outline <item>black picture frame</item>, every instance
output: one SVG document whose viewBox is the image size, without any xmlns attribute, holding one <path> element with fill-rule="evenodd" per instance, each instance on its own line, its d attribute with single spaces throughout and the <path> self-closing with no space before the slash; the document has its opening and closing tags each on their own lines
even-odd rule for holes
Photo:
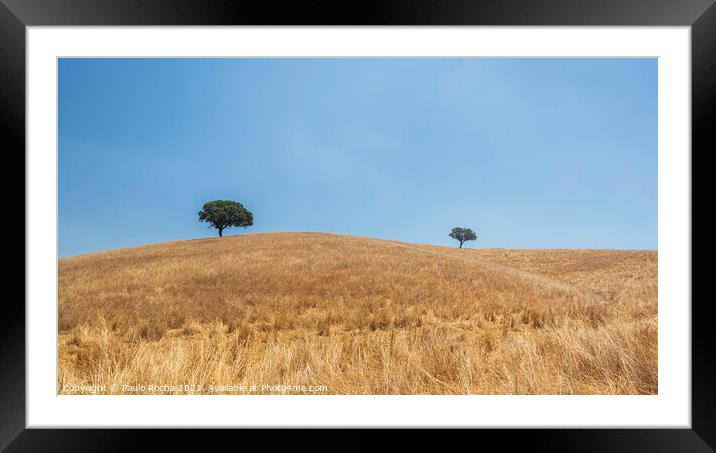
<svg viewBox="0 0 716 453">
<path fill-rule="evenodd" d="M 368 0 L 352 3 L 329 1 L 275 3 L 255 0 L 140 0 L 0 0 L 0 123 L 2 130 L 3 175 L 0 184 L 5 197 L 3 219 L 0 228 L 6 267 L 2 274 L 6 296 L 0 305 L 0 447 L 12 451 L 124 451 L 146 447 L 151 440 L 178 445 L 181 450 L 194 449 L 209 451 L 220 442 L 244 443 L 249 433 L 236 434 L 228 430 L 212 433 L 189 430 L 86 430 L 25 429 L 25 265 L 25 242 L 33 240 L 25 234 L 25 196 L 20 197 L 20 186 L 25 190 L 25 36 L 27 26 L 128 25 L 410 25 L 691 26 L 692 36 L 692 301 L 692 322 L 692 429 L 598 429 L 496 430 L 467 430 L 440 436 L 441 451 L 456 443 L 471 445 L 506 445 L 549 451 L 716 451 L 716 381 L 716 337 L 712 333 L 708 294 L 709 260 L 716 251 L 716 214 L 707 203 L 712 194 L 705 157 L 716 147 L 710 114 L 716 107 L 716 6 L 713 0 L 540 0 L 455 0 L 448 2 L 421 0 Z M 271 447 L 302 445 L 325 449 L 373 449 L 377 444 L 366 431 L 333 430 L 318 443 L 306 430 L 279 437 L 265 432 L 249 435 Z M 403 435 L 379 441 L 381 447 L 405 449 L 415 445 L 430 446 L 425 432 L 413 430 Z"/>
</svg>

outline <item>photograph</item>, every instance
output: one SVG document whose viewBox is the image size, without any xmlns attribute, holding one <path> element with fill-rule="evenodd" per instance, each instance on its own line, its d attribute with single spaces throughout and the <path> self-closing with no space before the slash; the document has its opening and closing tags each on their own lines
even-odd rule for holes
<svg viewBox="0 0 716 453">
<path fill-rule="evenodd" d="M 651 57 L 422 57 L 58 57 L 57 64 L 57 395 L 311 395 L 659 395 L 658 331 L 659 59 Z"/>
</svg>

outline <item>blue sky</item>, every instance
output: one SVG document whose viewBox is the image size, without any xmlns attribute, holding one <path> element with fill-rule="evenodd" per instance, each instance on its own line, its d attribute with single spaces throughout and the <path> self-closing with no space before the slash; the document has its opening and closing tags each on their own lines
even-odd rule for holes
<svg viewBox="0 0 716 453">
<path fill-rule="evenodd" d="M 62 257 L 141 244 L 212 236 L 217 233 L 196 219 L 203 202 L 215 199 L 240 200 L 254 215 L 255 225 L 248 229 L 228 229 L 226 235 L 249 232 L 320 231 L 455 246 L 448 234 L 453 226 L 472 227 L 480 238 L 469 247 L 657 249 L 657 59 L 435 59 L 61 59 L 59 63 L 59 250 Z"/>
</svg>

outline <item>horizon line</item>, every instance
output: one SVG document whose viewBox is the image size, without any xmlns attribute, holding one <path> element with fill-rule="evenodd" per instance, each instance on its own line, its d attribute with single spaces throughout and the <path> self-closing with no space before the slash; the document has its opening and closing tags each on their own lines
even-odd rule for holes
<svg viewBox="0 0 716 453">
<path fill-rule="evenodd" d="M 318 231 L 270 231 L 266 232 L 248 232 L 236 234 L 229 234 L 222 237 L 216 236 L 197 238 L 188 238 L 157 242 L 152 242 L 122 247 L 116 247 L 72 255 L 67 255 L 61 256 L 59 252 L 59 239 L 58 242 L 57 259 L 75 258 L 84 256 L 118 251 L 137 248 L 155 246 L 180 242 L 230 239 L 228 238 L 258 235 L 283 234 L 309 234 L 339 236 L 358 238 L 389 242 L 395 242 L 433 246 L 451 249 L 456 247 L 452 247 L 426 242 L 413 242 L 352 234 Z M 574 250 L 597 251 L 645 251 L 658 252 L 658 248 L 605 248 L 583 247 L 471 247 L 463 247 L 462 250 L 512 250 L 519 251 L 542 250 Z"/>
</svg>

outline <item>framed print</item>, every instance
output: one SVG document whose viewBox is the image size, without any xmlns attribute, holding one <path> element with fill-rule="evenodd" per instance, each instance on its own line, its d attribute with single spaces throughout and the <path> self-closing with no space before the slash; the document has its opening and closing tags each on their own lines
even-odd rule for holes
<svg viewBox="0 0 716 453">
<path fill-rule="evenodd" d="M 709 118 L 714 103 L 716 7 L 708 1 L 654 4 L 567 2 L 538 5 L 526 2 L 367 4 L 350 17 L 327 4 L 318 10 L 273 10 L 255 2 L 167 5 L 160 2 L 131 7 L 120 2 L 3 2 L 3 124 L 7 126 L 6 167 L 24 166 L 3 180 L 8 195 L 23 184 L 24 200 L 9 195 L 4 230 L 9 248 L 26 264 L 9 266 L 6 282 L 24 293 L 3 304 L 2 446 L 11 451 L 125 449 L 147 437 L 163 441 L 168 433 L 134 428 L 181 428 L 170 435 L 186 449 L 232 433 L 198 434 L 186 428 L 354 428 L 353 432 L 333 431 L 355 449 L 372 445 L 364 428 L 482 428 L 460 433 L 502 439 L 504 428 L 518 429 L 515 441 L 568 450 L 712 451 L 715 444 L 712 340 L 703 283 L 715 225 L 709 209 L 693 209 L 709 195 L 701 158 L 713 143 Z M 423 445 L 425 434 L 414 434 L 411 441 Z"/>
</svg>

